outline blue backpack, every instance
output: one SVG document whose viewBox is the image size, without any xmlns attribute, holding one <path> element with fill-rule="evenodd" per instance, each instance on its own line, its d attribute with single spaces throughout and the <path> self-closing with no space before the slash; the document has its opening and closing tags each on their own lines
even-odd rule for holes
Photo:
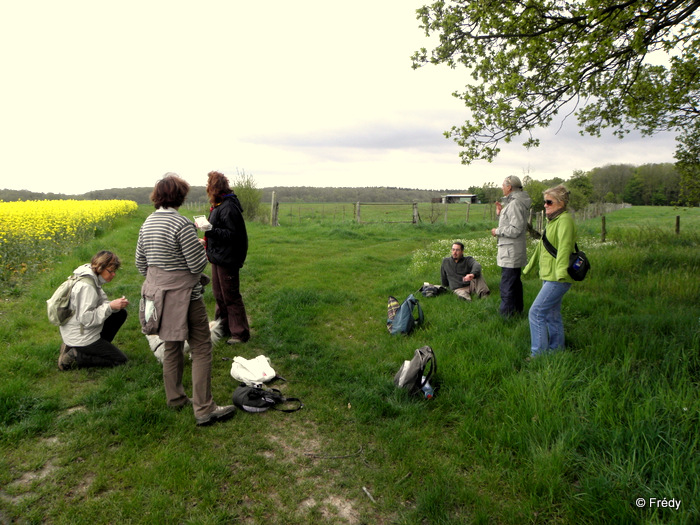
<svg viewBox="0 0 700 525">
<path fill-rule="evenodd" d="M 424 315 L 421 306 L 412 293 L 400 306 L 398 301 L 395 297 L 390 296 L 388 302 L 388 310 L 387 329 L 392 335 L 399 334 L 410 334 L 414 327 L 419 326 L 424 323 Z M 418 316 L 414 317 L 414 309 L 417 309 Z"/>
</svg>

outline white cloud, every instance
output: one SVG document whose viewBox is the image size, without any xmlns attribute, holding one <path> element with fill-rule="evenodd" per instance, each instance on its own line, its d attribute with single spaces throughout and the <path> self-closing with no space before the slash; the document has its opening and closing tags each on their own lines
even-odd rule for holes
<svg viewBox="0 0 700 525">
<path fill-rule="evenodd" d="M 464 72 L 430 66 L 415 71 L 410 68 L 410 55 L 421 46 L 429 47 L 414 15 L 421 2 L 360 0 L 346 5 L 323 1 L 245 3 L 216 0 L 198 3 L 157 0 L 108 4 L 84 0 L 60 3 L 45 0 L 27 3 L 7 2 L 0 9 L 0 63 L 5 77 L 0 105 L 0 187 L 71 193 L 111 187 L 150 186 L 166 171 L 177 171 L 193 184 L 203 185 L 211 168 L 233 173 L 240 168 L 253 175 L 259 187 L 278 185 L 389 186 L 453 189 L 501 181 L 505 174 L 529 170 L 535 178 L 568 177 L 575 169 L 587 169 L 613 162 L 672 162 L 673 142 L 669 137 L 624 141 L 578 137 L 572 121 L 557 135 L 546 129 L 542 148 L 526 151 L 516 142 L 505 146 L 493 164 L 460 165 L 458 146 L 442 136 L 444 131 L 463 122 L 467 110 L 450 94 L 468 81 Z"/>
</svg>

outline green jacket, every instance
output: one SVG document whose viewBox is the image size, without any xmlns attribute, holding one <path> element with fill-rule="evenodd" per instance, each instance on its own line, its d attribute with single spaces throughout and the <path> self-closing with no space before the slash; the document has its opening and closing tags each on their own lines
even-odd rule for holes
<svg viewBox="0 0 700 525">
<path fill-rule="evenodd" d="M 523 270 L 523 275 L 528 275 L 533 269 L 537 269 L 541 280 L 547 281 L 574 282 L 568 274 L 569 256 L 573 252 L 576 241 L 576 226 L 569 211 L 565 211 L 556 218 L 547 222 L 546 229 L 547 238 L 557 251 L 557 259 L 553 258 L 548 252 L 541 241 L 537 243 L 535 250 L 528 263 Z"/>
</svg>

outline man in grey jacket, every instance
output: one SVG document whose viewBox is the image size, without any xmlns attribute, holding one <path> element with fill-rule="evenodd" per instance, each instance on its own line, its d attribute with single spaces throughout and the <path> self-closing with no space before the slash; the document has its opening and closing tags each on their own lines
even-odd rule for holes
<svg viewBox="0 0 700 525">
<path fill-rule="evenodd" d="M 522 184 L 518 177 L 512 175 L 505 178 L 502 186 L 504 197 L 501 202 L 496 202 L 496 211 L 499 218 L 498 227 L 491 230 L 491 234 L 497 238 L 498 251 L 497 256 L 497 263 L 502 269 L 500 288 L 501 297 L 500 312 L 502 316 L 509 317 L 523 312 L 523 288 L 521 278 L 521 270 L 527 264 L 526 243 L 527 228 L 531 199 L 527 193 L 523 191 Z"/>
<path fill-rule="evenodd" d="M 464 243 L 457 241 L 452 244 L 451 257 L 445 257 L 442 262 L 440 271 L 442 286 L 448 287 L 457 295 L 461 298 L 467 301 L 471 301 L 471 294 L 475 294 L 480 298 L 490 295 L 490 291 L 482 274 L 482 267 L 472 256 L 464 256 Z"/>
</svg>

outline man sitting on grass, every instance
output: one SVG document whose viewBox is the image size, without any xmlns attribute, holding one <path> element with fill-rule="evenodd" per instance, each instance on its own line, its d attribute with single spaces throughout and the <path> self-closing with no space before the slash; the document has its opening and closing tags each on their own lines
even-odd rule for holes
<svg viewBox="0 0 700 525">
<path fill-rule="evenodd" d="M 489 295 L 490 291 L 482 275 L 481 266 L 472 256 L 463 257 L 464 245 L 460 242 L 456 242 L 452 244 L 451 257 L 445 257 L 442 262 L 441 269 L 441 277 L 442 285 L 449 288 L 462 299 L 471 301 L 471 294 L 477 294 L 479 298 Z"/>
</svg>

